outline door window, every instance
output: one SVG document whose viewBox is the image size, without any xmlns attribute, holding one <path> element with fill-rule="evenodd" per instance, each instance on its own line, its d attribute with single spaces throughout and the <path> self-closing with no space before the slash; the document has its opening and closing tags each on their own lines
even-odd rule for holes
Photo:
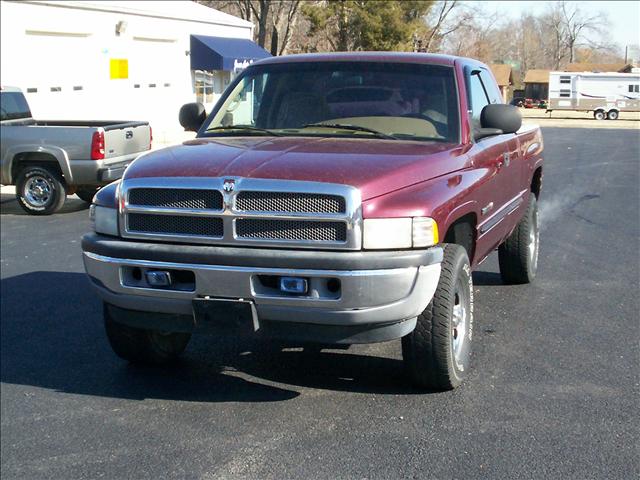
<svg viewBox="0 0 640 480">
<path fill-rule="evenodd" d="M 490 75 L 486 70 L 482 70 L 479 74 L 482 84 L 491 104 L 495 104 L 502 103 L 502 98 L 501 93 L 496 83 L 492 79 Z"/>
<path fill-rule="evenodd" d="M 480 116 L 483 108 L 490 103 L 484 87 L 478 74 L 471 74 L 469 83 L 470 89 L 470 94 L 472 117 L 472 124 L 474 129 L 477 129 L 481 127 L 480 122 Z"/>
</svg>

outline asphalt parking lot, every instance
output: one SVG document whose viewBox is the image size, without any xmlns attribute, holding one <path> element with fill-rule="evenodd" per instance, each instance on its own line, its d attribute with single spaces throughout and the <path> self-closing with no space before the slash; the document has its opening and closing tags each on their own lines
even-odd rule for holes
<svg viewBox="0 0 640 480">
<path fill-rule="evenodd" d="M 86 204 L 71 198 L 60 213 L 50 217 L 24 216 L 10 194 L 1 198 L 1 478 L 347 478 L 639 478 L 639 402 L 639 207 L 640 135 L 637 130 L 545 128 L 546 166 L 541 204 L 542 233 L 539 275 L 535 285 L 502 286 L 495 254 L 474 274 L 476 323 L 473 370 L 467 383 L 453 392 L 424 394 L 405 386 L 398 342 L 313 353 L 301 351 L 259 351 L 249 341 L 194 336 L 182 363 L 167 370 L 129 366 L 110 351 L 101 324 L 101 306 L 83 273 L 79 238 L 89 227 Z"/>
</svg>

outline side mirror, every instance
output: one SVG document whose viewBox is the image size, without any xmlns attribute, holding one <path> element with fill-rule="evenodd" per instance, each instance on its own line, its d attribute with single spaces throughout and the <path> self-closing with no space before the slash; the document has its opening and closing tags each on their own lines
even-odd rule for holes
<svg viewBox="0 0 640 480">
<path fill-rule="evenodd" d="M 196 103 L 189 103 L 182 106 L 179 113 L 179 122 L 186 131 L 192 131 L 197 132 L 206 119 L 206 114 L 204 106 L 198 102 Z"/>
<path fill-rule="evenodd" d="M 505 104 L 491 104 L 484 107 L 481 112 L 480 121 L 482 128 L 476 131 L 474 137 L 478 140 L 487 136 L 508 133 L 515 133 L 520 129 L 522 122 L 522 117 L 517 107 Z"/>
</svg>

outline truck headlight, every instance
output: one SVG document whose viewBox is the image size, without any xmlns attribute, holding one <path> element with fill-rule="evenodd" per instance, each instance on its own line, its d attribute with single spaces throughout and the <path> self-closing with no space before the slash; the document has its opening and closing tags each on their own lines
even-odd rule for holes
<svg viewBox="0 0 640 480">
<path fill-rule="evenodd" d="M 117 209 L 109 208 L 92 204 L 90 207 L 89 214 L 92 225 L 95 232 L 113 236 L 118 236 L 119 233 L 118 228 L 118 213 Z"/>
<path fill-rule="evenodd" d="M 363 223 L 363 249 L 395 249 L 428 247 L 437 244 L 439 240 L 437 223 L 433 219 L 426 217 L 407 218 L 365 219 Z"/>
</svg>

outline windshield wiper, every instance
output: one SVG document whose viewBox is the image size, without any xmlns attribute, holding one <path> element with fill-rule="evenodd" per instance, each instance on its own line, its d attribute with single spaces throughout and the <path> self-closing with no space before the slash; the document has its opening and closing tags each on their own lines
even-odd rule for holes
<svg viewBox="0 0 640 480">
<path fill-rule="evenodd" d="M 345 130 L 358 131 L 370 133 L 380 138 L 395 140 L 398 140 L 398 138 L 392 135 L 384 133 L 374 129 L 351 124 L 331 123 L 313 123 L 309 124 L 305 124 L 302 128 L 308 128 L 319 127 L 340 129 Z"/>
<path fill-rule="evenodd" d="M 261 133 L 274 136 L 282 136 L 282 135 L 271 130 L 247 125 L 222 125 L 214 127 L 207 129 L 206 132 L 220 131 L 231 130 L 240 130 Z"/>
</svg>

